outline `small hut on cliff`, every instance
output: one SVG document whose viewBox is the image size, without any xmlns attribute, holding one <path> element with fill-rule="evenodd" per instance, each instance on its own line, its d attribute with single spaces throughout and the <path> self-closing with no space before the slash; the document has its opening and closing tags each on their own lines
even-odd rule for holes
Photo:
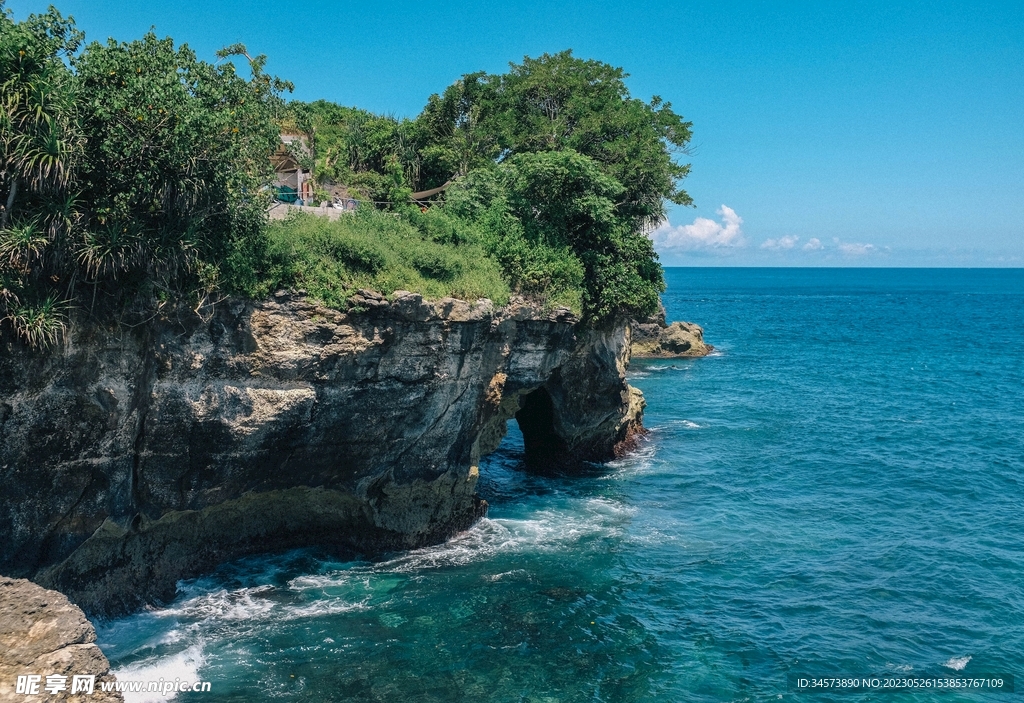
<svg viewBox="0 0 1024 703">
<path fill-rule="evenodd" d="M 301 198 L 304 202 L 308 202 L 312 196 L 311 172 L 303 168 L 296 153 L 309 153 L 309 145 L 306 135 L 287 133 L 282 133 L 280 143 L 271 157 L 271 162 L 275 172 L 274 187 L 277 194 L 277 199 L 286 202 L 293 203 Z"/>
</svg>

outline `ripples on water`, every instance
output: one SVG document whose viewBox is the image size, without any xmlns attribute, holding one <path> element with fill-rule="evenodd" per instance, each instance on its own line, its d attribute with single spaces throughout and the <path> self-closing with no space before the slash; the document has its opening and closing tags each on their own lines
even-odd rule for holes
<svg viewBox="0 0 1024 703">
<path fill-rule="evenodd" d="M 1024 274 L 1020 271 L 946 271 L 674 269 L 665 299 L 671 318 L 698 321 L 719 352 L 701 360 L 635 362 L 630 375 L 647 396 L 649 437 L 638 454 L 585 478 L 534 477 L 521 472 L 522 442 L 513 422 L 506 444 L 481 467 L 480 492 L 492 503 L 490 517 L 450 543 L 377 562 L 339 562 L 310 550 L 236 562 L 182 586 L 173 606 L 102 625 L 99 640 L 120 677 L 211 680 L 213 693 L 180 695 L 178 700 L 455 701 L 731 701 L 829 697 L 786 692 L 786 672 L 843 674 L 1024 673 Z M 1005 700 L 1006 695 L 917 693 L 891 696 L 894 700 Z"/>
</svg>

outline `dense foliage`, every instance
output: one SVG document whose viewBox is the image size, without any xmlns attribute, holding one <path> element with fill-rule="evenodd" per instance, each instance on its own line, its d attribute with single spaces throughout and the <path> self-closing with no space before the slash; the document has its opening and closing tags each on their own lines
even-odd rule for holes
<svg viewBox="0 0 1024 703">
<path fill-rule="evenodd" d="M 310 103 L 292 102 L 282 123 L 284 129 L 301 131 L 311 137 L 312 149 L 310 154 L 298 149 L 296 155 L 306 168 L 311 168 L 321 182 L 340 183 L 353 186 L 373 201 L 383 204 L 406 203 L 418 178 L 417 172 L 408 170 L 417 163 L 412 122 L 374 114 L 357 108 L 345 107 L 321 100 Z"/>
<path fill-rule="evenodd" d="M 440 95 L 431 96 L 419 120 L 429 145 L 423 150 L 425 185 L 435 185 L 451 176 L 517 154 L 571 149 L 594 160 L 598 168 L 624 186 L 617 204 L 617 216 L 638 224 L 655 222 L 664 216 L 664 200 L 689 205 L 690 197 L 677 186 L 689 169 L 673 161 L 674 151 L 684 149 L 691 137 L 690 126 L 657 96 L 648 104 L 629 95 L 623 70 L 598 61 L 578 59 L 567 51 L 510 65 L 510 72 L 501 75 L 467 74 Z"/>
<path fill-rule="evenodd" d="M 249 77 L 240 76 L 232 62 L 201 62 L 188 47 L 149 33 L 138 41 L 84 44 L 84 35 L 54 9 L 16 23 L 0 4 L 0 327 L 37 347 L 60 339 L 70 314 L 141 315 L 187 301 L 197 309 L 215 292 L 261 296 L 280 286 L 304 289 L 328 304 L 341 306 L 354 288 L 411 289 L 428 295 L 487 296 L 503 302 L 514 292 L 549 304 L 567 304 L 595 324 L 622 314 L 643 315 L 656 310 L 663 274 L 645 230 L 664 216 L 665 202 L 690 203 L 679 184 L 689 168 L 674 160 L 690 139 L 690 126 L 657 96 L 647 103 L 629 96 L 623 70 L 564 52 L 512 64 L 506 74 L 469 73 L 430 100 L 416 120 L 400 119 L 321 101 L 285 105 L 279 96 L 291 86 L 264 73 L 265 57 L 250 58 L 241 44 L 224 49 L 219 57 L 244 56 Z M 389 213 L 362 210 L 335 224 L 299 218 L 268 225 L 272 154 L 283 130 L 306 134 L 293 154 L 313 175 L 320 194 L 337 185 Z M 411 195 L 444 185 L 427 206 Z"/>
<path fill-rule="evenodd" d="M 402 211 L 408 192 L 451 184 L 442 205 L 451 213 L 491 232 L 485 239 L 515 292 L 542 298 L 576 298 L 586 318 L 596 322 L 620 314 L 645 315 L 656 309 L 663 282 L 660 265 L 644 230 L 664 217 L 666 202 L 690 204 L 690 197 L 678 186 L 689 170 L 673 158 L 690 142 L 690 126 L 657 96 L 648 103 L 630 97 L 622 70 L 600 62 L 578 59 L 568 51 L 512 64 L 507 74 L 468 73 L 439 95 L 433 95 L 417 120 L 399 120 L 320 102 L 290 104 L 293 123 L 311 136 L 313 159 L 321 179 L 364 189 L 368 197 Z"/>
<path fill-rule="evenodd" d="M 151 34 L 131 43 L 93 43 L 78 51 L 84 36 L 54 9 L 16 24 L 0 5 L 0 144 L 0 322 L 33 346 L 55 341 L 63 331 L 69 309 L 148 310 L 162 302 L 200 301 L 222 282 L 253 278 L 252 261 L 264 254 L 267 194 L 263 188 L 271 176 L 268 155 L 278 144 L 277 116 L 283 104 L 278 95 L 287 85 L 262 73 L 264 58 L 249 59 L 250 79 L 241 78 L 230 61 L 216 66 L 198 60 L 192 50 Z M 226 49 L 223 55 L 244 54 L 244 46 Z"/>
<path fill-rule="evenodd" d="M 64 332 L 63 297 L 51 284 L 50 276 L 59 277 L 55 272 L 69 265 L 75 254 L 71 239 L 81 220 L 76 189 L 77 173 L 82 161 L 84 140 L 79 121 L 75 81 L 63 60 L 77 49 L 84 36 L 71 23 L 55 13 L 32 17 L 24 23 L 14 24 L 0 7 L 0 209 L 0 320 L 10 325 L 28 343 L 35 346 L 53 342 Z"/>
<path fill-rule="evenodd" d="M 84 234 L 78 258 L 88 279 L 106 281 L 141 277 L 162 290 L 175 291 L 182 281 L 198 281 L 204 290 L 213 291 L 222 273 L 234 278 L 248 267 L 246 249 L 260 248 L 269 200 L 261 190 L 272 175 L 267 156 L 279 143 L 275 117 L 281 83 L 262 74 L 263 57 L 251 60 L 252 80 L 241 79 L 230 62 L 215 66 L 197 59 L 193 51 L 150 33 L 138 42 L 91 44 L 74 60 L 80 92 L 86 148 L 80 183 L 80 200 L 87 205 Z"/>
</svg>

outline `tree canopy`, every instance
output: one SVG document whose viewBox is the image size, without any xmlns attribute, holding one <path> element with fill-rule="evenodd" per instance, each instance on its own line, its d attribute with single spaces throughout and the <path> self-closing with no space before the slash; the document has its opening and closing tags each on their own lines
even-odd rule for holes
<svg viewBox="0 0 1024 703">
<path fill-rule="evenodd" d="M 673 111 L 671 105 L 654 96 L 648 104 L 629 95 L 623 70 L 598 61 L 575 58 L 570 50 L 510 65 L 509 73 L 497 75 L 474 73 L 465 75 L 440 95 L 432 95 L 419 119 L 427 143 L 424 148 L 425 173 L 437 180 L 522 153 L 571 150 L 592 158 L 602 171 L 625 186 L 618 203 L 619 215 L 652 223 L 664 215 L 664 201 L 687 205 L 692 201 L 678 185 L 690 168 L 675 162 L 674 155 L 685 149 L 691 137 L 691 125 Z"/>
<path fill-rule="evenodd" d="M 456 182 L 452 196 L 461 217 L 475 217 L 490 211 L 488 223 L 499 228 L 492 249 L 502 260 L 511 282 L 521 293 L 536 294 L 542 280 L 557 287 L 577 278 L 571 271 L 586 271 L 579 281 L 584 315 L 595 321 L 619 314 L 644 315 L 654 311 L 664 283 L 654 250 L 643 231 L 665 217 L 665 203 L 692 204 L 689 196 L 680 186 L 690 167 L 676 161 L 691 139 L 691 126 L 657 95 L 648 102 L 631 97 L 623 70 L 598 61 L 580 59 L 566 51 L 523 60 L 504 74 L 469 73 L 430 99 L 415 121 L 376 116 L 319 102 L 289 105 L 297 125 L 307 125 L 322 174 L 355 187 L 384 180 L 386 187 L 371 189 L 371 197 L 402 203 L 402 194 Z M 497 217 L 484 200 L 499 204 L 506 214 Z M 537 269 L 543 260 L 551 270 L 545 273 Z M 482 178 L 480 172 L 494 172 L 493 178 Z"/>
<path fill-rule="evenodd" d="M 262 247 L 269 195 L 262 189 L 272 176 L 268 156 L 279 140 L 276 122 L 283 104 L 279 95 L 288 85 L 263 73 L 264 57 L 247 60 L 251 78 L 240 77 L 231 61 L 215 65 L 199 60 L 187 46 L 149 34 L 134 42 L 91 43 L 79 52 L 84 36 L 54 8 L 16 24 L 0 3 L 0 143 L 0 320 L 32 344 L 54 339 L 64 325 L 63 311 L 87 294 L 91 308 L 98 300 L 174 300 L 215 290 L 221 278 L 244 276 L 253 250 Z M 226 49 L 224 56 L 244 54 L 244 46 Z"/>
<path fill-rule="evenodd" d="M 72 312 L 145 314 L 186 301 L 196 308 L 214 292 L 263 296 L 276 285 L 303 287 L 313 271 L 288 254 L 316 264 L 316 287 L 326 300 L 339 301 L 359 281 L 385 286 L 400 280 L 458 295 L 491 291 L 502 300 L 513 292 L 550 304 L 569 304 L 594 325 L 622 315 L 644 315 L 656 309 L 663 276 L 646 229 L 664 217 L 666 203 L 691 203 L 680 184 L 690 168 L 677 160 L 690 140 L 690 125 L 657 96 L 646 102 L 630 96 L 624 70 L 565 52 L 524 59 L 503 74 L 469 73 L 432 97 L 416 119 L 402 119 L 323 101 L 284 103 L 281 96 L 291 85 L 264 72 L 265 56 L 250 57 L 242 44 L 224 48 L 217 63 L 202 62 L 189 47 L 149 33 L 134 42 L 87 43 L 73 21 L 53 9 L 16 23 L 0 1 L 0 331 L 11 332 L 36 347 L 59 339 Z M 306 133 L 305 146 L 294 154 L 320 185 L 341 184 L 404 221 L 396 230 L 386 218 L 363 217 L 336 231 L 306 224 L 276 229 L 266 221 L 273 175 L 269 156 L 280 145 L 281 130 Z M 445 185 L 426 213 L 409 196 Z M 369 244 L 376 235 L 398 248 Z M 372 249 L 374 266 L 367 269 L 364 254 Z M 238 56 L 247 76 L 235 70 Z"/>
</svg>

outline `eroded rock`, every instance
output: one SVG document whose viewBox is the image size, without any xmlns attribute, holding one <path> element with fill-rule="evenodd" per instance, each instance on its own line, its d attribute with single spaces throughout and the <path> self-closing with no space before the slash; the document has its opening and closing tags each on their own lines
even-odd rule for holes
<svg viewBox="0 0 1024 703">
<path fill-rule="evenodd" d="M 659 313 L 643 321 L 631 321 L 632 339 L 631 357 L 636 358 L 658 358 L 703 357 L 713 351 L 714 347 L 703 340 L 703 328 L 693 323 L 679 321 L 667 324 L 665 320 L 665 310 L 662 305 Z"/>
<path fill-rule="evenodd" d="M 155 320 L 135 328 L 105 329 L 81 322 L 65 348 L 42 356 L 9 345 L 0 358 L 0 570 L 61 590 L 89 613 L 112 615 L 173 598 L 176 582 L 244 554 L 314 545 L 364 552 L 412 548 L 440 541 L 473 524 L 487 509 L 475 492 L 480 458 L 497 447 L 510 417 L 521 416 L 530 394 L 543 393 L 551 406 L 543 429 L 557 440 L 531 452 L 531 461 L 566 464 L 613 458 L 641 434 L 642 396 L 625 383 L 629 333 L 625 322 L 599 330 L 581 328 L 568 309 L 546 312 L 519 300 L 497 311 L 491 301 L 425 300 L 417 294 L 398 292 L 389 298 L 364 290 L 353 296 L 349 313 L 328 309 L 281 290 L 265 302 L 223 301 L 206 321 Z"/>
</svg>

